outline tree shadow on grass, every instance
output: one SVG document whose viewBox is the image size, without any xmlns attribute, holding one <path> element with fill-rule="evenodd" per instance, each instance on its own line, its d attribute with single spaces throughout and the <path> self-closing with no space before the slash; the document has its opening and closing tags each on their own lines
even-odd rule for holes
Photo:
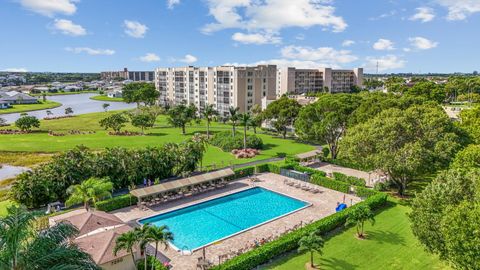
<svg viewBox="0 0 480 270">
<path fill-rule="evenodd" d="M 152 132 L 150 133 L 145 133 L 145 136 L 163 136 L 167 135 L 167 134 L 159 132 Z"/>
<path fill-rule="evenodd" d="M 319 265 L 319 269 L 325 269 L 344 270 L 353 270 L 357 268 L 358 266 L 344 260 L 335 258 L 321 258 L 321 261 Z"/>
<path fill-rule="evenodd" d="M 406 244 L 405 237 L 397 233 L 395 233 L 388 231 L 368 231 L 367 233 L 367 237 L 366 241 L 373 241 L 377 242 L 381 244 L 387 243 L 389 244 L 400 245 L 405 246 Z"/>
<path fill-rule="evenodd" d="M 269 150 L 274 148 L 278 146 L 276 144 L 266 143 L 265 145 L 264 143 L 261 150 Z"/>
</svg>

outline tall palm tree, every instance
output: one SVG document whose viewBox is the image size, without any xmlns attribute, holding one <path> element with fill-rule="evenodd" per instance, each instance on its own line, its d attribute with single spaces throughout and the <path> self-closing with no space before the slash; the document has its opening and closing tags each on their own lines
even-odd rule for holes
<svg viewBox="0 0 480 270">
<path fill-rule="evenodd" d="M 235 136 L 236 128 L 235 130 L 236 124 L 236 123 L 238 120 L 239 113 L 239 109 L 240 108 L 231 106 L 230 108 L 229 106 L 230 121 L 232 121 L 232 126 L 233 136 Z"/>
<path fill-rule="evenodd" d="M 138 241 L 138 234 L 134 231 L 128 231 L 119 236 L 116 240 L 116 243 L 113 252 L 115 256 L 116 256 L 119 251 L 124 250 L 131 254 L 132 258 L 134 264 L 136 264 L 135 257 L 133 252 L 133 248 L 137 245 Z"/>
<path fill-rule="evenodd" d="M 173 240 L 174 239 L 173 234 L 169 231 L 167 226 L 164 225 L 159 227 L 155 226 L 150 227 L 148 232 L 150 241 L 155 242 L 155 253 L 154 258 L 158 257 L 157 256 L 158 250 L 158 245 L 163 243 L 165 250 L 168 249 L 168 242 Z M 152 270 L 154 269 L 153 264 L 152 265 Z"/>
<path fill-rule="evenodd" d="M 34 229 L 34 215 L 22 207 L 14 206 L 8 209 L 8 215 L 4 218 L 0 218 L 0 269 L 12 269 L 16 270 L 39 269 L 74 269 L 101 270 L 92 260 L 89 254 L 85 253 L 69 240 L 77 236 L 79 231 L 69 223 L 59 223 L 45 230 L 39 232 Z"/>
<path fill-rule="evenodd" d="M 209 133 L 210 124 L 212 120 L 213 116 L 219 115 L 218 114 L 218 113 L 214 108 L 212 104 L 207 104 L 203 112 L 203 116 L 205 117 L 207 124 L 207 141 L 210 137 L 210 131 Z"/>
<path fill-rule="evenodd" d="M 247 147 L 247 128 L 250 123 L 251 119 L 251 115 L 249 113 L 239 114 L 239 119 L 241 123 L 244 127 L 244 149 L 248 148 Z"/>
<path fill-rule="evenodd" d="M 100 199 L 108 197 L 111 197 L 111 191 L 113 188 L 112 182 L 108 181 L 107 178 L 102 179 L 96 178 L 90 178 L 78 185 L 71 186 L 67 189 L 67 193 L 71 196 L 67 199 L 66 204 L 67 206 L 79 203 L 83 203 L 86 210 L 89 211 L 89 203 L 92 202 L 94 206 L 96 206 L 96 202 Z"/>
<path fill-rule="evenodd" d="M 368 206 L 362 205 L 360 205 L 354 209 L 350 213 L 347 218 L 346 223 L 347 226 L 351 225 L 355 225 L 356 227 L 357 233 L 357 237 L 359 238 L 363 238 L 365 237 L 364 230 L 364 224 L 366 221 L 370 221 L 373 226 L 375 222 L 374 214 Z"/>
<path fill-rule="evenodd" d="M 141 253 L 145 254 L 144 255 L 144 269 L 147 270 L 147 256 L 146 249 L 148 245 L 149 242 L 153 242 L 153 240 L 150 236 L 150 230 L 152 227 L 148 222 L 141 227 L 137 227 L 133 230 L 136 235 L 137 239 L 140 249 Z"/>
</svg>

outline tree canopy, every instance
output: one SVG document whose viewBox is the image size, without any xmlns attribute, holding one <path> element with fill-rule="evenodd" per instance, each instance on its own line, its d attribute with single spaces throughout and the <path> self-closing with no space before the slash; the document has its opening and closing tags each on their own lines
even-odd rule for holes
<svg viewBox="0 0 480 270">
<path fill-rule="evenodd" d="M 345 150 L 343 155 L 352 161 L 360 162 L 363 166 L 382 170 L 388 174 L 391 180 L 398 188 L 399 194 L 404 195 L 408 183 L 417 177 L 446 167 L 461 147 L 464 140 L 458 135 L 458 130 L 440 107 L 429 105 L 416 105 L 405 110 L 393 109 L 386 110 L 367 122 L 352 127 L 341 141 L 341 147 Z"/>
<path fill-rule="evenodd" d="M 152 83 L 142 82 L 133 82 L 127 84 L 123 86 L 122 92 L 122 96 L 125 102 L 130 103 L 137 103 L 138 107 L 142 102 L 146 105 L 154 105 L 157 101 L 160 94 L 155 88 L 155 87 Z"/>
<path fill-rule="evenodd" d="M 288 98 L 287 96 L 282 96 L 281 98 L 276 100 L 269 104 L 263 112 L 264 119 L 270 120 L 270 122 L 277 132 L 282 135 L 283 138 L 286 138 L 287 127 L 292 126 L 299 113 L 301 106 L 296 100 Z"/>
<path fill-rule="evenodd" d="M 304 107 L 300 112 L 295 124 L 296 133 L 303 139 L 320 144 L 327 143 L 332 157 L 334 160 L 336 158 L 339 152 L 339 142 L 341 138 L 345 133 L 351 115 L 360 104 L 360 99 L 358 95 L 344 94 L 338 94 L 334 95 L 330 94 L 326 94 L 321 96 L 317 101 Z"/>
<path fill-rule="evenodd" d="M 197 108 L 192 104 L 188 106 L 184 104 L 179 104 L 169 109 L 167 121 L 174 127 L 180 127 L 182 131 L 182 135 L 186 133 L 185 129 L 186 125 L 190 123 L 194 120 L 197 120 Z"/>
<path fill-rule="evenodd" d="M 99 121 L 100 126 L 106 129 L 111 129 L 116 133 L 120 132 L 121 128 L 125 127 L 126 123 L 128 123 L 128 119 L 125 115 L 124 113 L 115 113 Z"/>
<path fill-rule="evenodd" d="M 32 128 L 39 128 L 40 126 L 40 122 L 37 117 L 25 115 L 15 121 L 15 126 L 19 128 L 20 130 L 28 132 L 31 131 Z"/>
</svg>

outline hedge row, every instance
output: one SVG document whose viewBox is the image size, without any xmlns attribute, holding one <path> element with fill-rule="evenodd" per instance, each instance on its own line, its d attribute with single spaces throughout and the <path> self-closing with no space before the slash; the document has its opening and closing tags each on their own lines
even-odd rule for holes
<svg viewBox="0 0 480 270">
<path fill-rule="evenodd" d="M 124 195 L 118 196 L 102 201 L 101 201 L 96 204 L 96 208 L 97 210 L 109 212 L 114 210 L 124 208 L 129 206 L 134 205 L 137 203 L 138 199 L 130 194 L 126 194 Z"/>
<path fill-rule="evenodd" d="M 311 175 L 320 175 L 325 177 L 326 175 L 326 173 L 322 171 L 307 167 L 299 165 L 298 163 L 297 163 L 293 165 L 293 169 L 297 171 L 298 171 L 310 174 Z"/>
<path fill-rule="evenodd" d="M 356 186 L 355 189 L 355 194 L 359 197 L 363 198 L 367 198 L 372 196 L 378 193 L 378 191 L 371 189 L 363 187 L 360 187 Z"/>
<path fill-rule="evenodd" d="M 350 185 L 344 182 L 334 180 L 323 176 L 319 174 L 314 174 L 313 176 L 312 174 L 310 182 L 324 187 L 330 189 L 342 192 L 343 193 L 349 193 L 350 187 Z"/>
<path fill-rule="evenodd" d="M 345 224 L 347 217 L 352 210 L 360 205 L 367 205 L 373 210 L 378 209 L 387 203 L 387 195 L 382 193 L 377 193 L 377 194 L 351 207 L 312 223 L 304 227 L 282 236 L 276 240 L 265 244 L 245 253 L 233 258 L 218 266 L 214 266 L 211 270 L 248 270 L 253 269 L 258 266 L 267 263 L 271 260 L 286 253 L 297 249 L 300 238 L 314 231 L 323 234 L 325 234 Z"/>
<path fill-rule="evenodd" d="M 334 179 L 340 181 L 348 183 L 352 185 L 365 187 L 366 186 L 366 182 L 365 179 L 352 176 L 348 176 L 342 173 L 337 172 L 333 172 Z"/>
</svg>

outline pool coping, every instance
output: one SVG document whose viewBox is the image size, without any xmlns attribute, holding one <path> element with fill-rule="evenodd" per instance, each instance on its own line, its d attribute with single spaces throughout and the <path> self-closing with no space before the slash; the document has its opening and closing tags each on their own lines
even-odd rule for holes
<svg viewBox="0 0 480 270">
<path fill-rule="evenodd" d="M 191 254 L 181 254 L 184 255 L 190 255 L 194 252 L 222 241 L 228 239 L 245 232 L 269 223 L 292 214 L 300 211 L 312 206 L 313 204 L 309 202 L 281 192 L 271 190 L 271 189 L 259 186 L 251 186 L 251 187 L 232 193 L 221 196 L 207 200 L 194 204 L 170 210 L 160 214 L 155 214 L 137 219 L 136 222 L 138 225 L 143 226 L 143 224 L 139 221 L 146 219 L 157 216 L 166 214 L 186 208 L 190 207 L 225 197 L 256 188 L 264 189 L 269 191 L 275 193 L 306 203 L 306 205 L 302 207 L 273 218 L 263 222 L 226 236 L 191 250 L 180 249 L 173 244 L 172 242 L 168 242 L 169 246 L 173 248 L 176 252 L 183 252 L 187 251 Z"/>
</svg>

